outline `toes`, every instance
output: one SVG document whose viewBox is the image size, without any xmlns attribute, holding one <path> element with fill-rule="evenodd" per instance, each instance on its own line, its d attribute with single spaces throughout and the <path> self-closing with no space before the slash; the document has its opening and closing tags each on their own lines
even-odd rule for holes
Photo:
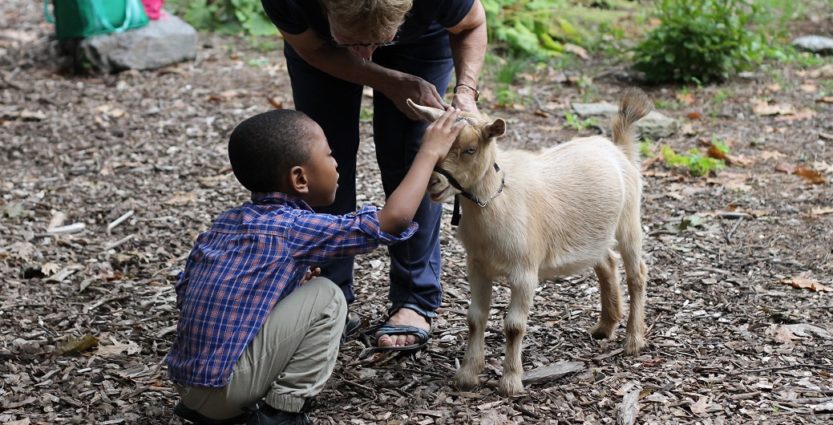
<svg viewBox="0 0 833 425">
<path fill-rule="evenodd" d="M 387 335 L 382 335 L 378 337 L 378 346 L 381 347 L 390 347 L 395 345 L 395 341 L 389 336 Z"/>
</svg>

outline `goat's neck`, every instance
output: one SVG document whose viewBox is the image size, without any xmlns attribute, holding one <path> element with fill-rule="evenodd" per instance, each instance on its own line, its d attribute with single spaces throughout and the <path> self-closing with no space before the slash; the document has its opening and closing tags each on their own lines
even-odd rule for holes
<svg viewBox="0 0 833 425">
<path fill-rule="evenodd" d="M 482 171 L 481 177 L 468 190 L 473 196 L 482 201 L 487 201 L 492 200 L 495 196 L 502 188 L 504 172 L 503 170 L 497 171 L 494 166 L 497 162 L 496 148 L 492 147 L 484 162 L 484 171 Z"/>
</svg>

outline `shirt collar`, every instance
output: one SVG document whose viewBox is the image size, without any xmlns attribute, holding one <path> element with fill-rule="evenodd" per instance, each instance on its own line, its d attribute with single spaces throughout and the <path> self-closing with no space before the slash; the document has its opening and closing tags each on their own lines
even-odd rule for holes
<svg viewBox="0 0 833 425">
<path fill-rule="evenodd" d="M 253 204 L 274 204 L 276 205 L 285 204 L 292 207 L 311 211 L 312 209 L 304 200 L 281 192 L 252 192 L 251 199 Z"/>
</svg>

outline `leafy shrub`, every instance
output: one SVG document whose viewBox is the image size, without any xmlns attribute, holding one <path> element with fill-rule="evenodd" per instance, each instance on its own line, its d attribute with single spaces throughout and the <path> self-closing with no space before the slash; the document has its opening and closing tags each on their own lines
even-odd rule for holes
<svg viewBox="0 0 833 425">
<path fill-rule="evenodd" d="M 747 28 L 758 7 L 740 0 L 658 0 L 657 9 L 661 22 L 636 48 L 636 69 L 643 71 L 649 79 L 658 82 L 676 81 L 706 83 L 724 80 L 734 73 L 762 60 L 761 36 Z"/>
<path fill-rule="evenodd" d="M 202 30 L 217 31 L 229 33 L 238 33 L 242 32 L 256 36 L 265 36 L 277 34 L 277 30 L 263 10 L 260 0 L 169 0 L 167 6 L 172 8 L 177 13 L 182 15 L 186 21 L 198 29 Z"/>
</svg>

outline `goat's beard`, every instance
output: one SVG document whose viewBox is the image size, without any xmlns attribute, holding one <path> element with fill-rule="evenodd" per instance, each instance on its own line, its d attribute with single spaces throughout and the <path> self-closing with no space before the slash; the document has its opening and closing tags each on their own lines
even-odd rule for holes
<svg viewBox="0 0 833 425">
<path fill-rule="evenodd" d="M 434 202 L 439 203 L 450 201 L 458 192 L 454 187 L 449 184 L 448 180 L 445 176 L 438 173 L 434 173 L 431 178 L 428 189 L 429 198 Z"/>
</svg>

